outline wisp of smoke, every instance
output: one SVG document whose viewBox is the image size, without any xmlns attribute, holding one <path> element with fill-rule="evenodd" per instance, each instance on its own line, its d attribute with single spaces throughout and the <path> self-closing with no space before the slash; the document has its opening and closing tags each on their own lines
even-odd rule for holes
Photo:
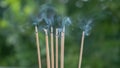
<svg viewBox="0 0 120 68">
<path fill-rule="evenodd" d="M 42 5 L 40 8 L 40 11 L 38 15 L 36 15 L 38 16 L 34 18 L 34 23 L 32 24 L 37 25 L 38 25 L 38 27 L 43 29 L 44 28 L 50 28 L 48 27 L 53 26 L 54 22 L 54 21 L 56 14 L 55 8 L 51 5 L 49 4 L 44 4 L 46 5 Z"/>
<path fill-rule="evenodd" d="M 80 24 L 80 29 L 82 29 L 85 33 L 86 37 L 87 36 L 89 35 L 92 28 L 94 19 L 92 18 L 84 18 L 79 20 Z"/>
<path fill-rule="evenodd" d="M 41 30 L 45 29 L 43 28 L 50 29 L 50 27 L 60 28 L 59 29 L 58 31 L 60 32 L 62 28 L 63 30 L 63 27 L 68 26 L 72 23 L 70 18 L 65 16 L 65 17 L 62 16 L 57 14 L 55 7 L 53 7 L 53 6 L 49 4 L 44 4 L 46 5 L 43 5 L 40 7 L 40 11 L 38 15 L 36 15 L 38 16 L 34 18 L 33 24 L 38 26 L 40 30 L 43 29 Z"/>
<path fill-rule="evenodd" d="M 63 17 L 62 22 L 62 27 L 68 26 L 72 24 L 71 19 L 68 17 Z"/>
</svg>

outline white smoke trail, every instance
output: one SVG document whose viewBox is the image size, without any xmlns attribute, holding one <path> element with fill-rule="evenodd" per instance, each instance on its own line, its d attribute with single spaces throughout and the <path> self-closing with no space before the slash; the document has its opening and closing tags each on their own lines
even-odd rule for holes
<svg viewBox="0 0 120 68">
<path fill-rule="evenodd" d="M 84 18 L 79 20 L 80 26 L 80 28 L 84 31 L 86 36 L 88 36 L 89 35 L 92 28 L 94 19 L 92 18 Z"/>
</svg>

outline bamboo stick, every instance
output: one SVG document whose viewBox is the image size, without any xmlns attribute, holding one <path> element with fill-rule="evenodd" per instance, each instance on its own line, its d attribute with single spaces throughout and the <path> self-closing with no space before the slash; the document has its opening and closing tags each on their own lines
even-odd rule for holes
<svg viewBox="0 0 120 68">
<path fill-rule="evenodd" d="M 56 68 L 58 68 L 58 29 L 56 29 Z"/>
<path fill-rule="evenodd" d="M 61 68 L 64 68 L 64 39 L 65 39 L 64 35 L 65 31 L 65 27 L 63 27 L 63 31 L 61 33 Z"/>
<path fill-rule="evenodd" d="M 53 34 L 53 27 L 51 27 L 51 62 L 52 68 L 54 68 L 54 47 Z"/>
<path fill-rule="evenodd" d="M 38 59 L 39 68 L 41 68 L 41 59 L 40 48 L 39 37 L 38 32 L 38 28 L 39 27 L 35 26 L 35 30 L 36 34 L 35 32 L 36 36 L 36 43 L 37 47 Z"/>
<path fill-rule="evenodd" d="M 46 55 L 47 59 L 46 57 L 47 63 L 47 68 L 50 68 L 50 59 L 49 48 L 48 35 L 48 33 L 46 29 L 44 29 L 45 33 L 46 43 Z"/>
<path fill-rule="evenodd" d="M 83 30 L 81 42 L 81 44 L 80 54 L 79 59 L 79 64 L 78 68 L 81 68 L 82 60 L 83 51 L 84 41 L 85 34 Z"/>
</svg>

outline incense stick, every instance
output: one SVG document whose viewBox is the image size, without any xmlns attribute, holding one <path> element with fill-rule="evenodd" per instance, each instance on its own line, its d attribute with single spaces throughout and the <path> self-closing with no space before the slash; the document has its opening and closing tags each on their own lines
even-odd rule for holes
<svg viewBox="0 0 120 68">
<path fill-rule="evenodd" d="M 41 58 L 40 51 L 40 47 L 38 46 L 40 46 L 38 33 L 38 28 L 39 27 L 35 26 L 36 38 L 37 51 L 38 55 L 38 60 L 39 68 L 41 68 Z"/>
<path fill-rule="evenodd" d="M 47 60 L 46 58 L 47 62 L 47 68 L 50 68 L 50 59 L 49 50 L 49 46 L 48 37 L 48 33 L 46 29 L 44 29 L 45 33 L 46 43 L 46 54 Z"/>
<path fill-rule="evenodd" d="M 84 41 L 85 34 L 83 30 L 81 42 L 81 44 L 80 54 L 79 59 L 79 64 L 78 68 L 81 68 L 82 60 L 83 51 Z"/>
<path fill-rule="evenodd" d="M 51 60 L 52 68 L 54 68 L 54 49 L 53 36 L 53 27 L 51 27 Z"/>
<path fill-rule="evenodd" d="M 64 39 L 65 27 L 64 27 L 62 32 L 61 33 L 61 68 L 64 68 Z"/>
<path fill-rule="evenodd" d="M 58 68 L 58 29 L 56 29 L 56 68 Z"/>
</svg>

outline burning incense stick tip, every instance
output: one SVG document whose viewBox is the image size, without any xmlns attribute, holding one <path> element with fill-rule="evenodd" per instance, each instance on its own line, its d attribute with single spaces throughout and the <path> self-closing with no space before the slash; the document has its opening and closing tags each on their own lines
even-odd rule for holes
<svg viewBox="0 0 120 68">
<path fill-rule="evenodd" d="M 36 25 L 35 28 L 35 32 L 38 32 L 38 29 Z"/>
<path fill-rule="evenodd" d="M 49 34 L 47 33 L 47 29 L 42 29 L 45 31 L 45 35 Z"/>
<path fill-rule="evenodd" d="M 53 27 L 51 27 L 51 33 L 53 33 Z"/>
<path fill-rule="evenodd" d="M 63 32 L 65 32 L 65 25 L 63 28 Z"/>
<path fill-rule="evenodd" d="M 58 36 L 58 29 L 56 29 L 56 36 Z"/>
</svg>

